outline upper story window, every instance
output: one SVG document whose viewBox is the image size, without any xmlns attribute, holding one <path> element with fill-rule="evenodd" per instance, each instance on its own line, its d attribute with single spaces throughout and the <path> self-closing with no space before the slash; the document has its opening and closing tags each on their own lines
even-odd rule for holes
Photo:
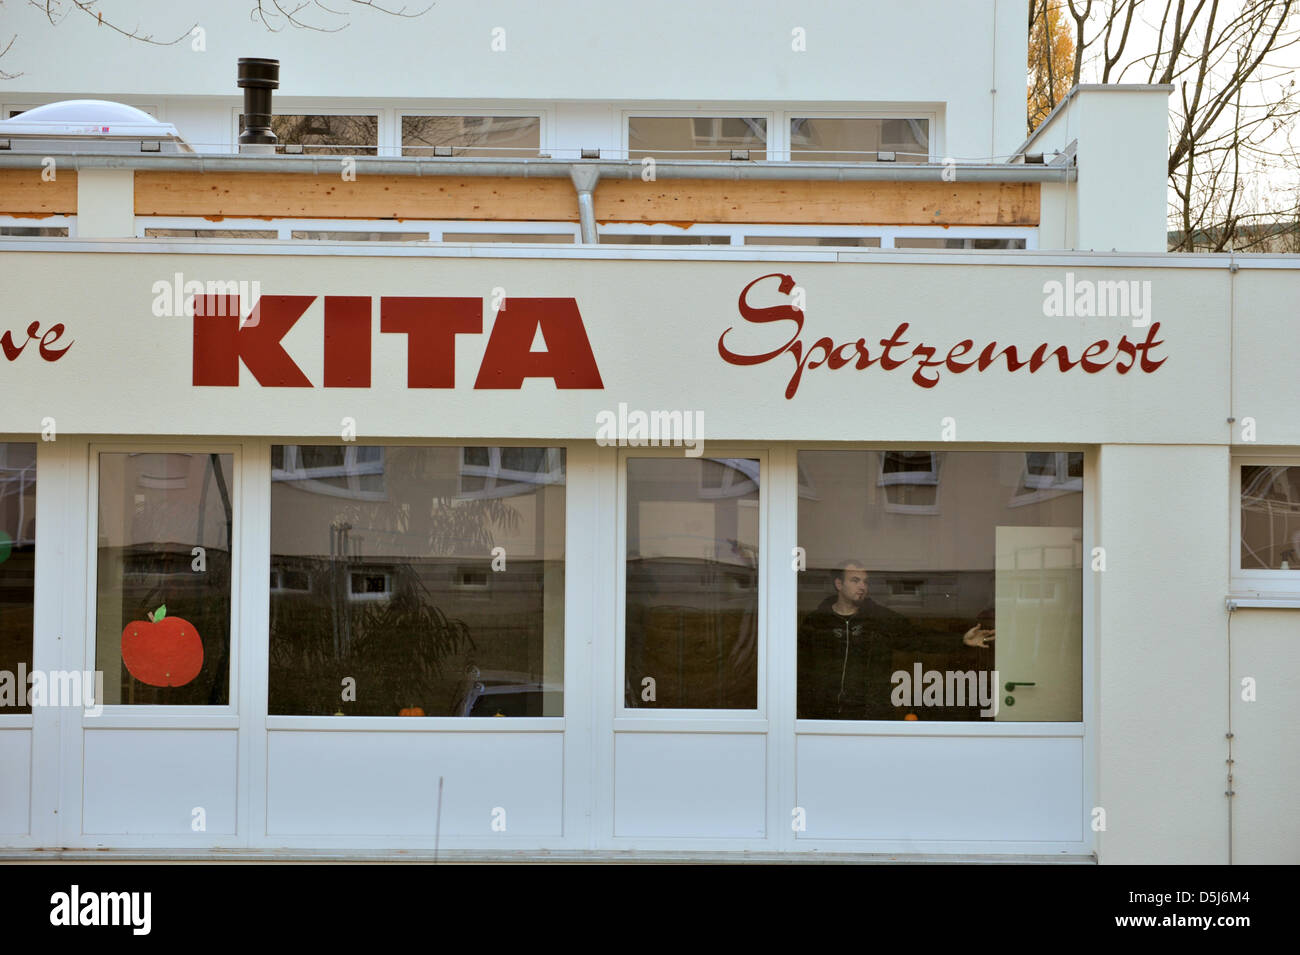
<svg viewBox="0 0 1300 955">
<path fill-rule="evenodd" d="M 355 114 L 277 114 L 272 117 L 271 128 L 277 138 L 276 151 L 280 153 L 300 151 L 304 154 L 351 155 L 377 155 L 379 140 L 377 115 Z M 239 131 L 244 131 L 244 119 L 242 114 L 239 118 Z"/>
<path fill-rule="evenodd" d="M 539 116 L 449 115 L 402 115 L 401 120 L 401 155 L 424 156 L 512 157 L 523 158 L 538 156 L 541 146 L 541 120 Z"/>
<path fill-rule="evenodd" d="M 924 118 L 852 118 L 794 117 L 790 119 L 789 134 L 790 160 L 802 161 L 852 162 L 879 161 L 881 153 L 892 153 L 895 162 L 923 163 L 928 161 L 930 152 L 930 121 Z"/>
<path fill-rule="evenodd" d="M 629 116 L 628 121 L 628 158 L 634 160 L 650 157 L 661 159 L 688 159 L 709 160 L 730 159 L 733 150 L 747 150 L 749 160 L 766 160 L 768 134 L 767 119 L 760 117 L 674 116 Z"/>
</svg>

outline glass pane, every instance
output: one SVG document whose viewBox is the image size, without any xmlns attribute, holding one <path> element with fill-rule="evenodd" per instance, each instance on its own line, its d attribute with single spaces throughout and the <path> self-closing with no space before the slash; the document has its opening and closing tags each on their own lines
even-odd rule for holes
<svg viewBox="0 0 1300 955">
<path fill-rule="evenodd" d="M 372 241 L 379 242 L 406 242 L 429 241 L 429 232 L 398 232 L 293 230 L 290 237 L 295 240 L 356 242 Z"/>
<path fill-rule="evenodd" d="M 1082 453 L 800 451 L 798 465 L 817 494 L 799 499 L 798 541 L 806 550 L 806 571 L 799 576 L 798 617 L 797 716 L 804 719 L 1075 721 L 1082 719 Z M 1032 471 L 1051 483 L 1024 490 Z M 1007 692 L 1006 683 L 1026 684 Z"/>
<path fill-rule="evenodd" d="M 36 496 L 36 444 L 0 442 L 0 672 L 13 674 L 12 699 L 0 691 L 0 713 L 31 713 L 30 705 L 26 705 L 26 691 L 20 687 L 17 676 L 20 662 L 25 672 L 31 673 L 33 646 L 34 579 Z"/>
<path fill-rule="evenodd" d="M 634 245 L 729 245 L 731 241 L 729 236 L 706 235 L 663 235 L 602 233 L 598 238 L 601 244 Z"/>
<path fill-rule="evenodd" d="M 745 245 L 759 245 L 782 246 L 790 245 L 828 247 L 854 247 L 881 248 L 881 241 L 879 237 L 845 237 L 823 236 L 745 236 Z"/>
<path fill-rule="evenodd" d="M 626 646 L 625 702 L 628 707 L 653 708 L 755 709 L 757 705 L 759 511 L 758 460 L 747 459 L 630 458 L 627 462 Z"/>
<path fill-rule="evenodd" d="M 272 589 L 270 605 L 270 714 L 288 715 L 563 716 L 564 454 L 561 448 L 354 447 L 355 467 L 380 473 L 363 474 L 357 487 L 341 492 L 312 479 L 273 481 L 271 495 L 271 575 L 280 585 Z M 510 491 L 473 495 L 463 491 L 467 482 L 485 483 L 493 459 L 552 468 L 546 482 L 511 480 Z M 323 459 L 332 448 L 299 447 L 299 460 Z M 373 477 L 378 494 L 364 483 Z"/>
<path fill-rule="evenodd" d="M 14 226 L 0 226 L 0 236 L 19 237 L 68 237 L 70 230 L 66 227 L 36 227 Z"/>
<path fill-rule="evenodd" d="M 272 116 L 271 128 L 277 139 L 276 152 L 283 153 L 286 145 L 301 145 L 303 154 L 376 155 L 378 140 L 378 117 L 374 115 L 326 115 L 280 114 Z M 241 114 L 239 121 L 240 133 L 245 129 L 244 118 Z"/>
<path fill-rule="evenodd" d="M 897 237 L 894 243 L 895 249 L 954 249 L 958 250 L 1015 249 L 1026 249 L 1025 238 L 984 238 L 972 237 L 958 238 L 936 237 Z"/>
<path fill-rule="evenodd" d="M 232 455 L 225 454 L 141 452 L 99 454 L 99 482 L 96 637 L 96 668 L 104 672 L 105 704 L 225 705 L 229 700 L 232 536 L 233 532 Z"/>
<path fill-rule="evenodd" d="M 927 119 L 795 118 L 791 120 L 790 134 L 791 160 L 803 161 L 857 162 L 878 160 L 879 151 L 895 152 L 895 161 L 902 163 L 923 163 L 929 160 L 929 125 Z"/>
<path fill-rule="evenodd" d="M 441 240 L 445 243 L 518 243 L 541 244 L 573 244 L 576 236 L 566 233 L 520 233 L 444 232 Z"/>
<path fill-rule="evenodd" d="M 1300 570 L 1300 466 L 1251 466 L 1241 466 L 1241 565 L 1243 570 L 1271 569 L 1278 570 Z"/>
<path fill-rule="evenodd" d="M 518 157 L 537 156 L 540 150 L 540 118 L 536 116 L 402 116 L 402 155 L 432 156 L 436 146 L 451 147 L 451 155 L 475 157 L 513 156 Z"/>
<path fill-rule="evenodd" d="M 639 159 L 649 156 L 662 159 L 729 160 L 733 149 L 748 149 L 750 161 L 766 160 L 767 122 L 765 118 L 711 117 L 630 117 L 629 123 L 628 159 Z"/>
<path fill-rule="evenodd" d="M 166 238 L 230 238 L 253 239 L 275 239 L 279 236 L 276 230 L 229 230 L 207 229 L 175 229 L 145 228 L 145 237 Z"/>
</svg>

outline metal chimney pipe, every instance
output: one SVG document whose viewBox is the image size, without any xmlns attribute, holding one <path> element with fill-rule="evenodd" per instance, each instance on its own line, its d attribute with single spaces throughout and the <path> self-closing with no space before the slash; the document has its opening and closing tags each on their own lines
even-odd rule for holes
<svg viewBox="0 0 1300 955">
<path fill-rule="evenodd" d="M 244 106 L 243 110 L 244 130 L 239 137 L 239 148 L 241 153 L 273 153 L 277 138 L 271 129 L 272 107 L 272 91 L 279 86 L 279 61 L 275 59 L 259 58 L 240 58 L 238 62 L 237 85 L 244 90 Z"/>
</svg>

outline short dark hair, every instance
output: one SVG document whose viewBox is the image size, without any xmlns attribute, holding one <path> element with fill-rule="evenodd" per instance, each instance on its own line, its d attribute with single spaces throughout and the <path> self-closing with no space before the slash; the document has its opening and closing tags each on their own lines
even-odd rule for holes
<svg viewBox="0 0 1300 955">
<path fill-rule="evenodd" d="M 859 568 L 866 572 L 867 568 L 862 561 L 855 559 L 849 559 L 842 562 L 833 570 L 831 575 L 832 583 L 838 581 L 842 582 L 844 578 L 845 573 L 850 567 Z"/>
</svg>

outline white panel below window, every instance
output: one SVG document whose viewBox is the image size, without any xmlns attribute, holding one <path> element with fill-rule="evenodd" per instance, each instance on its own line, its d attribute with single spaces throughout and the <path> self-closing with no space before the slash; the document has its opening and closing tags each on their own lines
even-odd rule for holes
<svg viewBox="0 0 1300 955">
<path fill-rule="evenodd" d="M 182 834 L 202 845 L 213 835 L 230 835 L 236 833 L 237 771 L 237 730 L 157 729 L 85 730 L 83 831 L 88 834 Z M 203 809 L 204 830 L 194 830 L 195 809 Z"/>
<path fill-rule="evenodd" d="M 636 733 L 616 733 L 615 758 L 615 835 L 619 837 L 710 837 L 761 838 L 765 836 L 765 789 L 766 737 L 760 734 Z"/>
<path fill-rule="evenodd" d="M 797 745 L 797 805 L 805 809 L 807 830 L 798 835 L 806 839 L 862 839 L 925 841 L 1073 842 L 1083 839 L 1084 809 L 1082 802 L 1083 740 L 1079 739 L 1026 738 L 984 739 L 937 737 L 920 738 L 800 735 Z"/>
<path fill-rule="evenodd" d="M 269 834 L 364 835 L 434 835 L 438 827 L 438 779 L 443 777 L 440 832 L 444 836 L 478 837 L 486 846 L 495 838 L 563 834 L 563 733 L 511 733 L 322 732 L 290 731 L 269 733 L 267 816 Z M 502 820 L 505 829 L 493 829 L 494 818 Z"/>
<path fill-rule="evenodd" d="M 0 787 L 0 834 L 27 834 L 30 828 L 31 750 L 31 730 L 27 728 L 0 730 Z"/>
</svg>

